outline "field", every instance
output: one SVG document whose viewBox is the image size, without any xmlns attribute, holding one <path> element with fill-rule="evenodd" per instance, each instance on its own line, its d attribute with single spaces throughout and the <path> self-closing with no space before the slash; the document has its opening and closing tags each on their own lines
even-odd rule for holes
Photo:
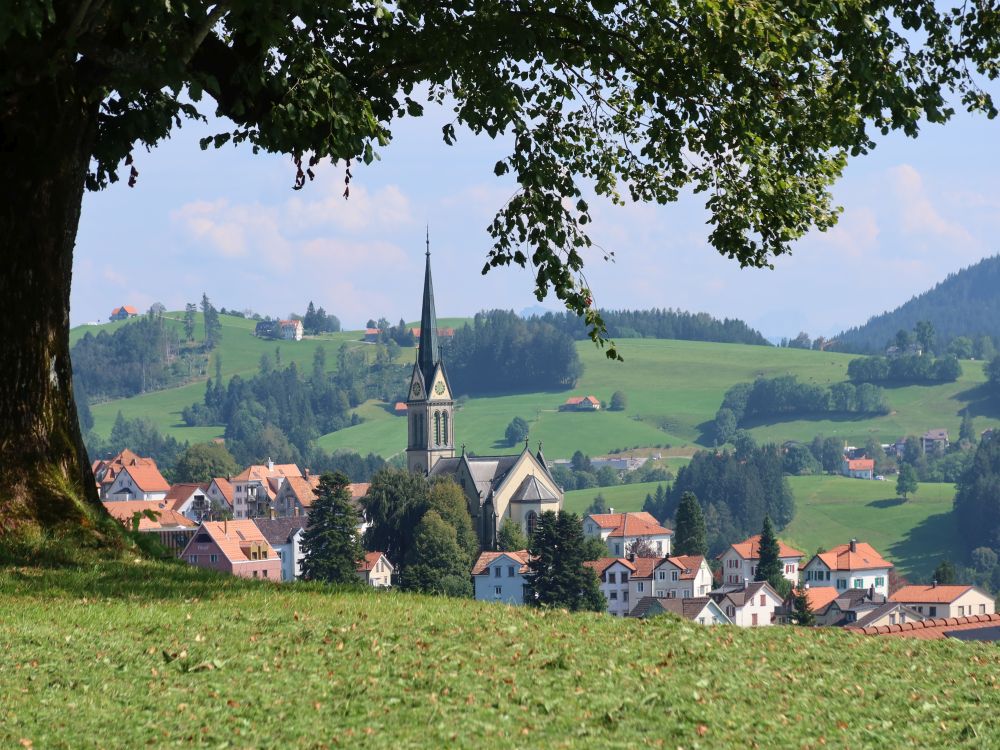
<svg viewBox="0 0 1000 750">
<path fill-rule="evenodd" d="M 704 627 L 666 617 L 643 621 L 399 594 L 336 592 L 309 585 L 278 585 L 225 579 L 180 566 L 135 562 L 58 569 L 9 567 L 0 570 L 0 692 L 0 746 L 25 748 L 136 747 L 593 748 L 884 747 L 886 743 L 923 748 L 985 748 L 1000 731 L 1000 652 L 991 644 L 868 638 L 830 629 Z"/>
<path fill-rule="evenodd" d="M 929 580 L 933 570 L 942 559 L 960 560 L 966 557 L 951 514 L 954 488 L 951 484 L 920 484 L 917 493 L 904 503 L 895 497 L 894 483 L 850 479 L 837 476 L 789 477 L 796 503 L 796 515 L 792 522 L 781 534 L 781 538 L 811 556 L 820 547 L 829 548 L 855 537 L 871 544 L 896 565 L 900 573 L 918 580 Z M 599 492 L 617 512 L 640 510 L 647 494 L 655 492 L 657 483 L 640 483 L 615 487 L 587 489 L 565 493 L 565 508 L 577 513 L 583 513 Z"/>
</svg>

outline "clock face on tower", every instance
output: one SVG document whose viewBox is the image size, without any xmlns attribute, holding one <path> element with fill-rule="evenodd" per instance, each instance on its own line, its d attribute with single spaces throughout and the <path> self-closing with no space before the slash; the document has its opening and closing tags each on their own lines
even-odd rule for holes
<svg viewBox="0 0 1000 750">
<path fill-rule="evenodd" d="M 445 390 L 445 386 L 444 383 L 439 381 L 434 388 L 435 393 L 439 395 L 443 394 Z"/>
<path fill-rule="evenodd" d="M 411 389 L 411 392 L 414 397 L 420 396 L 421 392 L 421 387 L 418 382 L 414 382 Z"/>
</svg>

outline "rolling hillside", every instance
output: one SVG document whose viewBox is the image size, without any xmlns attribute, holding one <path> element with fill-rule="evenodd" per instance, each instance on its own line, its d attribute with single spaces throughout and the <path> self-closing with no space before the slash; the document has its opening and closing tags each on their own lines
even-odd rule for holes
<svg viewBox="0 0 1000 750">
<path fill-rule="evenodd" d="M 711 422 L 727 388 L 737 382 L 790 373 L 807 382 L 830 383 L 845 380 L 849 354 L 743 345 L 644 339 L 618 341 L 625 363 L 610 362 L 589 341 L 576 344 L 586 371 L 574 390 L 472 398 L 461 404 L 456 416 L 456 436 L 469 450 L 481 455 L 512 450 L 501 441 L 506 425 L 516 415 L 530 421 L 532 442 L 542 440 L 548 458 L 569 457 L 577 448 L 593 456 L 615 449 L 658 446 L 672 454 L 690 453 L 697 446 L 712 446 Z M 750 428 L 759 441 L 809 440 L 818 433 L 842 438 L 849 443 L 862 443 L 871 435 L 886 443 L 906 434 L 918 434 L 932 427 L 944 427 L 957 434 L 961 411 L 968 406 L 980 429 L 1000 425 L 1000 406 L 979 387 L 986 381 L 979 362 L 964 362 L 964 376 L 956 383 L 888 389 L 887 394 L 893 413 L 883 417 L 856 419 L 799 419 L 788 421 L 760 421 Z M 334 353 L 344 342 L 363 348 L 359 332 L 346 332 L 292 342 L 263 341 L 252 336 L 253 321 L 223 316 L 224 335 L 220 349 L 225 377 L 254 372 L 261 355 L 280 347 L 283 362 L 294 361 L 309 368 L 317 345 L 326 346 L 328 366 L 335 367 Z M 188 428 L 180 421 L 180 409 L 203 396 L 203 380 L 187 386 L 93 405 L 97 433 L 107 435 L 119 410 L 126 416 L 148 416 L 167 432 L 182 440 L 205 440 L 221 433 L 220 428 Z M 358 409 L 365 423 L 321 437 L 318 444 L 327 449 L 345 449 L 391 456 L 405 449 L 405 419 L 392 415 L 384 405 L 369 402 Z M 615 390 L 625 391 L 629 403 L 623 412 L 569 413 L 557 409 L 570 394 L 592 394 L 607 402 Z M 413 350 L 402 350 L 400 361 L 411 361 Z M 72 336 L 82 336 L 81 327 Z"/>
</svg>

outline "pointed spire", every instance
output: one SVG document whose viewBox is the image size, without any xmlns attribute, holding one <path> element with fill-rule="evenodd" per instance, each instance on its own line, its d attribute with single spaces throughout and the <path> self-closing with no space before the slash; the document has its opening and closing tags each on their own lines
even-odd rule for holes
<svg viewBox="0 0 1000 750">
<path fill-rule="evenodd" d="M 440 354 L 437 331 L 437 323 L 431 272 L 429 242 L 429 226 L 426 237 L 426 262 L 418 356 L 418 362 L 428 388 L 435 368 L 440 359 Z"/>
</svg>

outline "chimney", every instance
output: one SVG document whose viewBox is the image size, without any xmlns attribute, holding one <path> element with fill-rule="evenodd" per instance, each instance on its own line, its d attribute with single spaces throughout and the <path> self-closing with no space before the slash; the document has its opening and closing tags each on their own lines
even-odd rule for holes
<svg viewBox="0 0 1000 750">
<path fill-rule="evenodd" d="M 609 507 L 608 512 L 610 514 L 614 514 L 614 512 L 615 512 L 613 507 Z"/>
<path fill-rule="evenodd" d="M 745 577 L 743 579 L 743 589 L 748 588 L 749 584 L 749 579 Z"/>
<path fill-rule="evenodd" d="M 634 563 L 636 558 L 636 557 L 635 553 L 629 553 L 628 556 L 628 561 Z"/>
<path fill-rule="evenodd" d="M 270 456 L 267 462 L 267 466 L 269 471 L 273 471 L 274 467 L 274 463 Z"/>
<path fill-rule="evenodd" d="M 936 579 L 932 581 L 932 588 L 936 588 L 937 584 L 937 583 Z"/>
<path fill-rule="evenodd" d="M 224 534 L 228 536 L 228 518 L 224 518 Z"/>
<path fill-rule="evenodd" d="M 850 550 L 853 554 L 857 552 L 857 542 L 856 538 L 852 538 L 850 541 Z"/>
<path fill-rule="evenodd" d="M 804 588 L 805 590 L 809 590 L 810 586 L 810 584 L 808 581 L 804 583 Z"/>
</svg>

